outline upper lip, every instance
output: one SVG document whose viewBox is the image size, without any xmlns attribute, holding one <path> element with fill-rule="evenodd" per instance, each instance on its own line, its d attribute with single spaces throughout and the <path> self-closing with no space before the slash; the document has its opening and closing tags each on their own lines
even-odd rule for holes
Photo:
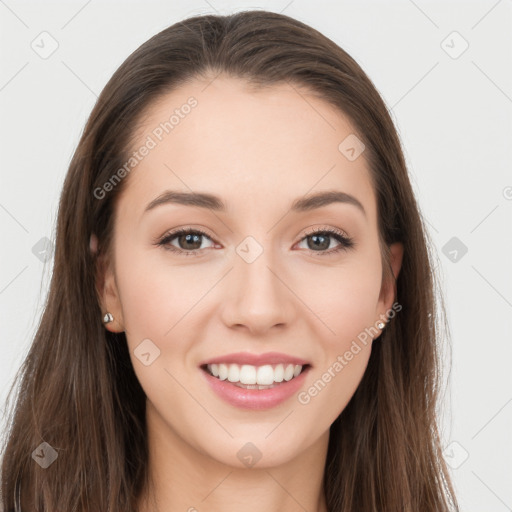
<svg viewBox="0 0 512 512">
<path fill-rule="evenodd" d="M 256 354 L 245 352 L 238 352 L 216 357 L 203 361 L 200 366 L 225 363 L 232 364 L 244 364 L 258 366 L 277 364 L 281 363 L 286 364 L 302 365 L 303 366 L 309 364 L 308 361 L 298 357 L 276 352 L 269 352 L 260 354 Z"/>
</svg>

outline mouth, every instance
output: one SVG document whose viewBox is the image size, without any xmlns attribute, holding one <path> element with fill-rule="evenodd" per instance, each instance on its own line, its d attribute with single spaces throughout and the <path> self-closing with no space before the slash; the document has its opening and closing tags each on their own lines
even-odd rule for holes
<svg viewBox="0 0 512 512">
<path fill-rule="evenodd" d="M 253 410 L 267 410 L 285 403 L 305 385 L 306 379 L 312 367 L 308 360 L 288 354 L 277 352 L 269 352 L 258 354 L 247 352 L 238 352 L 229 354 L 220 355 L 214 358 L 202 361 L 198 366 L 209 388 L 221 399 L 228 404 L 237 408 Z"/>
<path fill-rule="evenodd" d="M 212 377 L 221 381 L 225 381 L 230 383 L 237 387 L 250 390 L 265 390 L 274 388 L 280 386 L 297 378 L 309 369 L 311 365 L 307 364 L 302 365 L 289 363 L 269 364 L 258 366 L 246 364 L 226 363 L 217 363 L 213 364 L 203 364 L 200 368 Z"/>
</svg>

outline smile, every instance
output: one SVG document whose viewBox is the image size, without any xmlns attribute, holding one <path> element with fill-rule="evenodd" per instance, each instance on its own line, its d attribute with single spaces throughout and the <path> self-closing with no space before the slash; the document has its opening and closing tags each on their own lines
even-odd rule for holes
<svg viewBox="0 0 512 512">
<path fill-rule="evenodd" d="M 290 363 L 263 364 L 259 366 L 247 364 L 227 363 L 214 363 L 201 365 L 200 370 L 205 379 L 208 386 L 220 399 L 231 406 L 241 409 L 256 411 L 268 410 L 284 403 L 300 391 L 311 368 L 310 363 L 301 365 Z"/>
<path fill-rule="evenodd" d="M 299 376 L 306 365 L 280 364 L 256 366 L 246 364 L 242 365 L 236 364 L 221 363 L 219 364 L 210 364 L 206 365 L 206 370 L 211 375 L 222 381 L 226 380 L 239 387 L 247 389 L 270 389 L 283 382 L 287 382 Z"/>
</svg>

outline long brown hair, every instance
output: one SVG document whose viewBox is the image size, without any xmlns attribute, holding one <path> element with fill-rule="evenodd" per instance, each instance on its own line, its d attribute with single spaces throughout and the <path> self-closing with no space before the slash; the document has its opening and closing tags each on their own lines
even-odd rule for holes
<svg viewBox="0 0 512 512">
<path fill-rule="evenodd" d="M 385 275 L 390 278 L 388 245 L 396 241 L 404 243 L 404 255 L 400 274 L 393 284 L 401 309 L 373 346 L 367 370 L 351 401 L 331 426 L 323 485 L 329 512 L 396 511 L 441 512 L 458 509 L 449 474 L 442 456 L 436 412 L 440 382 L 439 351 L 445 309 L 439 300 L 430 243 L 410 183 L 399 139 L 385 104 L 367 75 L 343 49 L 314 29 L 290 17 L 266 11 L 247 11 L 225 16 L 195 16 L 175 24 L 155 35 L 128 57 L 106 85 L 92 111 L 71 162 L 63 188 L 58 213 L 54 267 L 46 306 L 32 345 L 16 379 L 18 387 L 3 450 L 1 473 L 3 510 L 135 512 L 138 497 L 148 481 L 144 393 L 132 368 L 124 333 L 116 334 L 104 329 L 95 277 L 99 255 L 110 255 L 114 206 L 126 179 L 100 199 L 93 192 L 104 185 L 127 161 L 137 122 L 155 100 L 180 85 L 198 77 L 212 79 L 221 72 L 260 88 L 284 82 L 306 88 L 348 116 L 366 147 L 365 152 L 377 198 L 379 232 Z M 33 451 L 46 441 L 59 458 L 45 470 L 34 462 Z M 97 234 L 99 254 L 89 252 L 90 235 Z"/>
</svg>

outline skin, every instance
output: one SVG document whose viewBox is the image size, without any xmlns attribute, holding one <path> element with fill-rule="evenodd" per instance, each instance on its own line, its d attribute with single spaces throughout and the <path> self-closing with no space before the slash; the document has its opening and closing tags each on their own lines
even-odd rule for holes
<svg viewBox="0 0 512 512">
<path fill-rule="evenodd" d="M 275 408 L 257 411 L 241 410 L 221 400 L 207 385 L 198 365 L 206 359 L 243 350 L 254 354 L 275 351 L 304 358 L 313 365 L 301 390 L 308 390 L 366 328 L 373 326 L 393 306 L 394 288 L 383 280 L 377 228 L 377 205 L 364 155 L 351 162 L 337 149 L 341 141 L 354 131 L 345 115 L 303 90 L 284 84 L 254 92 L 242 81 L 221 75 L 211 82 L 196 81 L 171 92 L 149 107 L 132 148 L 139 148 L 153 130 L 192 95 L 199 103 L 131 172 L 116 207 L 112 258 L 99 275 L 103 311 L 113 313 L 114 321 L 105 327 L 114 332 L 125 331 L 135 372 L 146 394 L 150 474 L 156 503 L 148 503 L 146 494 L 140 498 L 140 511 L 209 510 L 236 511 L 326 511 L 322 482 L 330 426 L 346 406 L 360 382 L 368 362 L 372 340 L 307 404 L 300 404 L 295 395 Z M 166 190 L 210 192 L 221 197 L 228 206 L 226 213 L 169 203 L 143 213 L 146 205 Z M 323 190 L 339 190 L 355 196 L 363 205 L 367 215 L 347 203 L 334 203 L 313 211 L 290 213 L 291 201 Z M 180 227 L 207 230 L 196 256 L 179 255 L 155 244 L 155 240 Z M 321 254 L 340 246 L 334 237 L 316 253 L 305 236 L 314 228 L 337 228 L 355 240 L 355 247 L 329 254 Z M 253 236 L 264 252 L 250 264 L 234 251 L 247 236 Z M 159 356 L 147 367 L 133 353 L 143 339 L 150 339 L 161 351 Z M 248 469 L 236 455 L 247 442 L 255 444 L 262 456 L 256 465 Z M 404 247 L 391 245 L 393 275 L 398 276 Z M 192 246 L 177 237 L 169 244 L 184 251 Z"/>
</svg>

